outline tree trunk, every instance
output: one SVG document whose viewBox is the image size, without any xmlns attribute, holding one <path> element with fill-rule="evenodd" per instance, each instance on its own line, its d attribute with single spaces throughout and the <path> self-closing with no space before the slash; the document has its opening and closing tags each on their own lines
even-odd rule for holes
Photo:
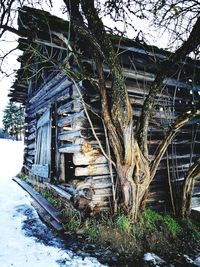
<svg viewBox="0 0 200 267">
<path fill-rule="evenodd" d="M 183 186 L 182 199 L 180 207 L 180 216 L 184 218 L 189 216 L 191 211 L 191 203 L 192 195 L 195 183 L 195 179 L 199 176 L 200 176 L 200 157 L 197 161 L 197 163 L 193 164 L 189 170 L 184 180 Z"/>
<path fill-rule="evenodd" d="M 144 205 L 147 195 L 147 191 L 151 181 L 154 177 L 160 162 L 166 150 L 176 131 L 188 121 L 193 114 L 185 116 L 184 119 L 175 124 L 161 143 L 155 155 L 154 159 L 151 163 L 148 158 L 147 137 L 148 128 L 156 97 L 162 86 L 163 79 L 169 74 L 170 68 L 175 61 L 180 60 L 182 54 L 186 55 L 190 49 L 186 43 L 166 62 L 160 65 L 160 70 L 154 82 L 151 86 L 150 90 L 143 107 L 141 117 L 137 126 L 137 133 L 134 129 L 133 120 L 133 112 L 128 95 L 121 67 L 108 35 L 107 35 L 103 24 L 94 5 L 94 0 L 74 0 L 72 4 L 70 0 L 64 0 L 69 12 L 71 20 L 71 24 L 76 41 L 84 39 L 90 48 L 89 53 L 96 63 L 98 83 L 98 88 L 101 96 L 102 112 L 102 119 L 107 130 L 109 142 L 112 149 L 113 158 L 118 176 L 122 197 L 121 202 L 124 209 L 133 220 L 137 220 L 138 212 L 140 208 Z M 110 74 L 112 78 L 111 98 L 108 97 L 105 82 L 103 67 L 104 63 L 110 68 Z M 84 23 L 85 18 L 87 21 L 87 27 Z M 88 55 L 88 49 L 86 51 Z"/>
</svg>

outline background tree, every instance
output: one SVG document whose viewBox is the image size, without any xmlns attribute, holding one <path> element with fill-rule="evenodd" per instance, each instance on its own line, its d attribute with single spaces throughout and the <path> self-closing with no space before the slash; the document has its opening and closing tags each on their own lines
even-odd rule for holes
<svg viewBox="0 0 200 267">
<path fill-rule="evenodd" d="M 102 112 L 102 116 L 108 136 L 113 155 L 112 162 L 117 171 L 122 197 L 121 201 L 129 216 L 136 220 L 137 218 L 139 209 L 144 205 L 148 188 L 158 168 L 160 162 L 169 144 L 175 135 L 177 131 L 191 119 L 200 114 L 200 109 L 199 104 L 175 120 L 169 128 L 153 157 L 150 160 L 147 144 L 148 140 L 147 135 L 149 125 L 154 109 L 156 97 L 161 91 L 163 80 L 167 77 L 171 76 L 174 64 L 182 64 L 192 52 L 198 55 L 200 40 L 200 30 L 199 5 L 198 1 L 134 1 L 128 0 L 124 1 L 118 0 L 99 1 L 89 0 L 76 0 L 72 1 L 64 0 L 65 5 L 70 23 L 70 32 L 69 36 L 72 44 L 70 50 L 80 67 L 80 74 L 75 73 L 70 67 L 63 66 L 63 70 L 74 80 L 79 80 L 86 79 L 86 75 L 84 68 L 81 64 L 81 53 L 77 49 L 77 44 L 85 52 L 94 60 L 97 72 L 96 83 L 91 75 L 87 77 L 92 86 L 98 90 L 101 96 Z M 133 119 L 134 106 L 132 111 L 124 79 L 122 70 L 117 57 L 117 53 L 112 44 L 110 37 L 107 33 L 106 28 L 102 21 L 101 16 L 107 14 L 115 21 L 124 21 L 125 28 L 130 26 L 135 29 L 135 25 L 134 18 L 145 20 L 150 16 L 152 19 L 152 24 L 161 29 L 170 30 L 171 36 L 177 40 L 178 48 L 166 59 L 158 61 L 158 70 L 154 81 L 148 88 L 148 94 L 145 100 L 139 120 L 136 123 Z M 10 25 L 11 7 L 14 1 L 8 1 L 10 5 L 8 10 L 2 9 L 3 14 L 1 22 L 1 36 L 3 36 L 7 30 L 20 35 L 16 28 Z M 111 97 L 112 101 L 109 101 L 108 91 L 106 89 L 106 78 L 103 71 L 104 64 L 109 67 L 112 80 Z M 81 45 L 81 39 L 89 44 L 89 48 Z M 190 175 L 185 178 L 185 184 L 187 184 Z M 191 192 L 193 183 L 190 183 L 189 190 Z M 67 41 L 65 46 L 69 47 Z"/>
<path fill-rule="evenodd" d="M 13 137 L 17 140 L 22 140 L 22 137 L 24 125 L 24 108 L 15 104 L 11 102 L 10 102 L 4 111 L 3 122 L 4 127 L 4 131 Z"/>
</svg>

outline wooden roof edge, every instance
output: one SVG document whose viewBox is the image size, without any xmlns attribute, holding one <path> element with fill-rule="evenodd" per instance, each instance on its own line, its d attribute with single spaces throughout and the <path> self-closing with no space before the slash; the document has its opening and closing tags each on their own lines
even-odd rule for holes
<svg viewBox="0 0 200 267">
<path fill-rule="evenodd" d="M 68 25 L 68 21 L 53 15 L 49 12 L 43 10 L 30 7 L 24 6 L 19 9 L 19 20 L 18 18 L 19 31 L 27 30 L 27 35 L 31 32 L 36 30 L 41 33 L 46 31 L 47 27 L 42 27 L 46 23 L 51 31 L 56 31 L 64 34 L 67 33 L 66 25 Z M 121 49 L 135 53 L 137 53 L 141 55 L 154 56 L 158 57 L 160 60 L 164 60 L 168 58 L 172 53 L 172 52 L 166 50 L 153 45 L 149 45 L 143 42 L 139 42 L 133 39 L 126 37 L 119 36 L 115 34 L 108 33 L 114 45 Z M 195 66 L 200 68 L 200 60 L 195 60 L 195 62 L 192 58 L 188 57 L 184 63 L 193 65 L 193 61 Z M 36 22 L 41 22 L 39 23 L 33 24 L 32 21 Z M 32 30 L 30 27 L 31 25 L 33 28 Z M 33 21 L 31 19 L 32 16 Z"/>
</svg>

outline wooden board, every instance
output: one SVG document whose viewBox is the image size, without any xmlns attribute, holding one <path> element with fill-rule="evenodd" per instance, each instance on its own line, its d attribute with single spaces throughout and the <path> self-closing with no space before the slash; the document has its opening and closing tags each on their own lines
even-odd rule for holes
<svg viewBox="0 0 200 267">
<path fill-rule="evenodd" d="M 35 175 L 37 175 L 44 178 L 48 178 L 49 174 L 49 167 L 50 166 L 46 165 L 33 164 L 32 167 L 31 172 Z"/>
<path fill-rule="evenodd" d="M 107 164 L 101 164 L 97 165 L 90 165 L 86 167 L 76 167 L 75 170 L 75 176 L 87 176 L 100 175 L 109 174 L 110 172 L 109 168 Z"/>
<path fill-rule="evenodd" d="M 92 155 L 92 154 L 75 153 L 73 156 L 73 161 L 74 165 L 91 165 L 102 164 L 107 163 L 107 160 L 101 153 Z"/>
<path fill-rule="evenodd" d="M 38 128 L 44 125 L 44 124 L 49 122 L 50 118 L 50 109 L 48 109 L 40 118 L 37 122 L 37 128 Z"/>
<path fill-rule="evenodd" d="M 65 222 L 65 218 L 44 198 L 30 186 L 28 184 L 16 177 L 15 177 L 12 179 L 16 182 L 32 196 L 37 203 L 45 209 L 49 214 L 57 223 L 61 224 Z"/>
</svg>

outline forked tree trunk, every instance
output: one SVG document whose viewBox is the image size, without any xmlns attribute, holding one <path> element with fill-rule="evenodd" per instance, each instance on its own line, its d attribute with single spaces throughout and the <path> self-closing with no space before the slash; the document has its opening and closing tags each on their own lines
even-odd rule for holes
<svg viewBox="0 0 200 267">
<path fill-rule="evenodd" d="M 177 130 L 183 126 L 189 119 L 197 115 L 198 111 L 194 110 L 190 113 L 187 113 L 173 125 L 159 146 L 152 162 L 149 163 L 147 145 L 147 135 L 150 118 L 153 110 L 156 96 L 162 86 L 162 81 L 169 73 L 170 66 L 181 59 L 188 54 L 193 47 L 198 45 L 200 38 L 194 39 L 200 20 L 197 20 L 197 23 L 188 39 L 166 63 L 161 68 L 154 82 L 151 87 L 143 108 L 141 117 L 137 127 L 133 127 L 133 111 L 129 99 L 121 67 L 116 54 L 102 22 L 94 5 L 94 0 L 73 0 L 75 1 L 64 0 L 69 12 L 74 35 L 79 41 L 80 37 L 89 45 L 90 50 L 86 49 L 86 52 L 90 51 L 90 55 L 96 63 L 98 80 L 98 88 L 101 96 L 102 112 L 102 118 L 108 133 L 109 141 L 113 154 L 117 173 L 123 198 L 120 200 L 128 214 L 133 220 L 137 220 L 138 212 L 141 206 L 143 206 L 147 196 L 147 191 L 150 184 L 155 175 L 160 162 L 168 146 Z M 112 80 L 112 99 L 110 104 L 105 84 L 105 80 L 103 69 L 104 63 L 109 67 Z M 85 18 L 87 21 L 87 27 L 84 23 Z M 191 40 L 195 42 L 190 46 Z M 135 133 L 133 129 L 138 129 Z M 168 68 L 165 67 L 168 63 Z M 81 7 L 82 13 L 80 12 Z"/>
</svg>

